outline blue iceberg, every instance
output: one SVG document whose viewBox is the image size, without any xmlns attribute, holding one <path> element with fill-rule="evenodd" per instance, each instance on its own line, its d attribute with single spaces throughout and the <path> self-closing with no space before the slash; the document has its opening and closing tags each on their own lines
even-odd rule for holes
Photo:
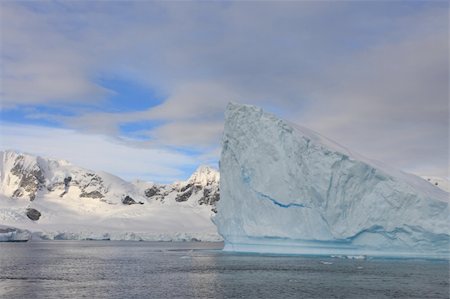
<svg viewBox="0 0 450 299">
<path fill-rule="evenodd" d="M 218 212 L 214 219 L 220 234 L 225 240 L 225 250 L 247 252 L 309 254 L 431 257 L 449 258 L 449 194 L 419 177 L 399 171 L 381 163 L 367 159 L 310 130 L 280 119 L 253 106 L 230 103 L 227 108 L 220 165 L 220 180 L 221 198 L 217 207 Z"/>
</svg>

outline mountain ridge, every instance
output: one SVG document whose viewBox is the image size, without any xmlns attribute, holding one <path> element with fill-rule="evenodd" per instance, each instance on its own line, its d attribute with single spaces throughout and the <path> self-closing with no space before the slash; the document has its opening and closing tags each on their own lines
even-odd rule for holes
<svg viewBox="0 0 450 299">
<path fill-rule="evenodd" d="M 167 184 L 161 184 L 140 181 L 128 182 L 117 176 L 101 171 L 95 171 L 76 166 L 65 160 L 55 160 L 13 151 L 0 151 L 0 224 L 38 232 L 50 238 L 64 233 L 66 238 L 77 238 L 84 235 L 94 239 L 98 235 L 110 234 L 110 225 L 115 234 L 138 233 L 145 238 L 156 239 L 160 238 L 165 240 L 188 233 L 183 239 L 195 234 L 197 239 L 202 239 L 202 234 L 206 232 L 206 239 L 218 239 L 216 230 L 209 218 L 215 213 L 215 204 L 219 199 L 219 172 L 209 166 L 200 166 L 188 180 Z"/>
</svg>

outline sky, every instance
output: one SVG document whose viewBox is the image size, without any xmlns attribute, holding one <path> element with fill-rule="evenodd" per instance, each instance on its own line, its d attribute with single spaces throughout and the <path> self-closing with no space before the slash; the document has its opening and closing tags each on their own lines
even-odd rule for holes
<svg viewBox="0 0 450 299">
<path fill-rule="evenodd" d="M 10 149 L 69 161 L 83 167 L 110 172 L 129 180 L 136 178 L 158 182 L 186 179 L 201 163 L 217 167 L 220 154 L 224 109 L 229 101 L 256 105 L 283 118 L 314 130 L 367 157 L 387 163 L 402 170 L 421 175 L 449 176 L 449 3 L 445 1 L 185 1 L 1 1 L 0 6 L 0 53 L 1 57 L 0 92 L 0 149 Z"/>
</svg>

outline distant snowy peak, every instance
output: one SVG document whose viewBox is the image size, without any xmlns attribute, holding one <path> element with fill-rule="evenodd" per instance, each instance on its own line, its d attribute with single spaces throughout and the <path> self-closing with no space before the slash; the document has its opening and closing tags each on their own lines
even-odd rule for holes
<svg viewBox="0 0 450 299">
<path fill-rule="evenodd" d="M 189 179 L 186 186 L 183 188 L 187 188 L 191 189 L 193 193 L 197 192 L 201 193 L 198 203 L 201 205 L 208 205 L 215 206 L 219 200 L 220 196 L 220 191 L 219 186 L 220 176 L 219 171 L 215 169 L 207 166 L 200 166 L 193 174 Z M 217 212 L 215 208 L 213 208 L 213 212 Z"/>
<path fill-rule="evenodd" d="M 214 184 L 218 184 L 220 177 L 218 170 L 208 166 L 200 166 L 191 176 L 188 180 L 189 183 L 198 184 L 205 186 L 208 185 Z"/>
<path fill-rule="evenodd" d="M 216 169 L 206 166 L 200 166 L 191 176 L 187 181 L 182 181 L 167 185 L 151 184 L 140 182 L 137 183 L 148 199 L 154 200 L 158 200 L 164 203 L 183 203 L 185 202 L 190 205 L 208 205 L 212 206 L 212 211 L 216 212 L 215 205 L 218 201 L 220 197 L 219 183 L 220 177 L 219 173 Z"/>
</svg>

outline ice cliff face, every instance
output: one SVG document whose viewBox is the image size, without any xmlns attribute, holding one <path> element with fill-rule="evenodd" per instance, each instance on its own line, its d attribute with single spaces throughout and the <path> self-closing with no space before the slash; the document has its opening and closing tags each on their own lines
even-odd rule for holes
<svg viewBox="0 0 450 299">
<path fill-rule="evenodd" d="M 220 233 L 225 240 L 225 250 L 287 253 L 328 254 L 417 255 L 436 256 L 447 256 L 449 251 L 449 213 L 448 198 L 449 194 L 418 177 L 394 170 L 359 156 L 314 132 L 279 119 L 253 106 L 230 104 L 227 108 L 220 165 L 220 175 L 221 199 L 217 205 L 218 212 L 214 220 Z"/>
</svg>

